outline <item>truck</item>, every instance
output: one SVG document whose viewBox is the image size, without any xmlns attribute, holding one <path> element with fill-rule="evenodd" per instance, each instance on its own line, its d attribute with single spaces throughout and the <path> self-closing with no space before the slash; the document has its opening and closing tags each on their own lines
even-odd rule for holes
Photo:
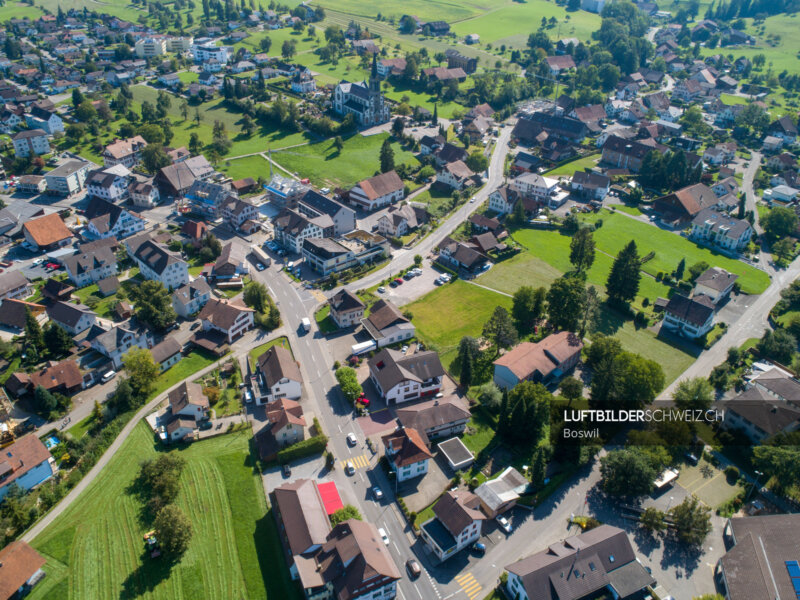
<svg viewBox="0 0 800 600">
<path fill-rule="evenodd" d="M 311 331 L 311 323 L 309 317 L 305 317 L 301 320 L 301 324 L 303 331 L 307 333 Z"/>
<path fill-rule="evenodd" d="M 260 248 L 256 246 L 251 246 L 251 253 L 254 259 L 265 267 L 269 267 L 271 264 L 271 260 L 269 256 Z"/>
<path fill-rule="evenodd" d="M 369 341 L 355 344 L 351 347 L 351 351 L 353 356 L 358 356 L 376 348 L 376 343 L 373 339 Z"/>
</svg>

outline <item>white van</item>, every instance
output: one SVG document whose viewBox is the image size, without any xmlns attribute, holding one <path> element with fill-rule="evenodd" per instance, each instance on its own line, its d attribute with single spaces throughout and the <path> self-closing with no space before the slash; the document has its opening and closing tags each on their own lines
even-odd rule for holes
<svg viewBox="0 0 800 600">
<path fill-rule="evenodd" d="M 306 333 L 311 331 L 311 323 L 309 318 L 305 317 L 301 320 L 302 327 L 303 329 Z"/>
<path fill-rule="evenodd" d="M 116 373 L 116 372 L 112 370 L 107 372 L 102 376 L 101 381 L 102 383 L 106 383 L 111 380 L 115 377 Z"/>
</svg>

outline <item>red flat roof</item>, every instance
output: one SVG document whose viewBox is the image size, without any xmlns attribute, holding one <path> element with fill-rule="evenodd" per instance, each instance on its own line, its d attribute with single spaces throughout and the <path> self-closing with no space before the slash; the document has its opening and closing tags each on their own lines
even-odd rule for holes
<svg viewBox="0 0 800 600">
<path fill-rule="evenodd" d="M 324 483 L 319 483 L 317 486 L 327 514 L 331 515 L 344 506 L 334 482 L 326 482 Z"/>
</svg>

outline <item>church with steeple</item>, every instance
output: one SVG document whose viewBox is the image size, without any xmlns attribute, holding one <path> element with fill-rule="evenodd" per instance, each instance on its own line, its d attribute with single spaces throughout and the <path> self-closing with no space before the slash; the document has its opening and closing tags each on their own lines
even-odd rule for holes
<svg viewBox="0 0 800 600">
<path fill-rule="evenodd" d="M 343 116 L 349 114 L 353 115 L 359 127 L 370 127 L 390 121 L 390 110 L 380 90 L 380 79 L 378 74 L 376 58 L 374 54 L 369 82 L 354 82 L 342 81 L 335 87 L 333 105 L 335 112 Z"/>
</svg>

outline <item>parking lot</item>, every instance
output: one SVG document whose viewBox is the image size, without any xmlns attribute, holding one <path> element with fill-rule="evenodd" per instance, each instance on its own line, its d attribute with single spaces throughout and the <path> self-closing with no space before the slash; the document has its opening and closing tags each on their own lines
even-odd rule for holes
<svg viewBox="0 0 800 600">
<path fill-rule="evenodd" d="M 401 306 L 411 302 L 437 287 L 435 282 L 441 276 L 440 272 L 428 266 L 421 267 L 421 275 L 416 276 L 409 280 L 405 280 L 396 287 L 384 286 L 384 291 L 378 293 L 379 296 L 391 301 L 395 304 Z"/>
</svg>

